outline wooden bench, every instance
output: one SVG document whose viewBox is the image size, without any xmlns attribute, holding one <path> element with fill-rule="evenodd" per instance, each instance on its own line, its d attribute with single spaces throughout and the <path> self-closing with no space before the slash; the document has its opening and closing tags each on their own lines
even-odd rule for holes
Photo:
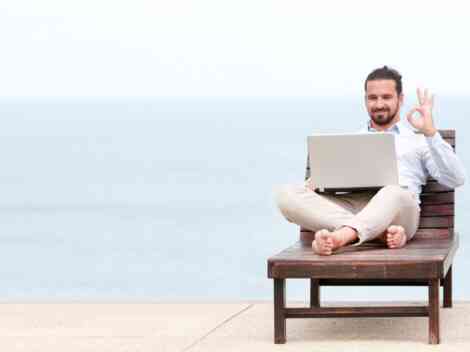
<svg viewBox="0 0 470 352">
<path fill-rule="evenodd" d="M 362 246 L 347 249 L 331 256 L 317 256 L 310 247 L 315 234 L 305 229 L 300 229 L 300 240 L 292 246 L 268 259 L 268 277 L 274 279 L 274 342 L 278 344 L 286 342 L 286 319 L 291 318 L 362 317 L 387 317 L 426 316 L 429 320 L 429 344 L 439 344 L 439 290 L 442 285 L 444 293 L 443 305 L 446 309 L 452 307 L 452 262 L 459 242 L 457 233 L 454 233 L 454 190 L 441 185 L 429 178 L 421 195 L 421 217 L 418 231 L 412 240 L 403 248 L 391 250 L 377 243 L 366 243 Z M 428 286 L 428 301 L 422 306 L 320 307 L 320 286 Z M 286 307 L 285 287 L 287 278 L 310 278 L 310 307 L 300 308 L 292 308 Z M 455 148 L 455 130 L 440 130 L 440 135 Z M 306 177 L 309 176 L 308 164 Z"/>
</svg>

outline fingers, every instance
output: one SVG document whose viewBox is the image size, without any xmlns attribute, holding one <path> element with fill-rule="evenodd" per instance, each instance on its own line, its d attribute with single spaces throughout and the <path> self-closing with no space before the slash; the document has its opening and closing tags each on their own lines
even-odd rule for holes
<svg viewBox="0 0 470 352">
<path fill-rule="evenodd" d="M 418 97 L 419 105 L 429 104 L 429 105 L 433 106 L 434 99 L 434 95 L 430 93 L 428 89 L 426 89 L 425 88 L 423 93 L 420 88 L 417 88 L 417 93 Z"/>
<path fill-rule="evenodd" d="M 418 130 L 422 130 L 425 124 L 425 121 L 424 116 L 426 115 L 426 111 L 421 107 L 415 107 L 409 111 L 406 116 L 408 121 L 410 124 L 412 126 Z M 415 116 L 416 111 L 417 113 L 418 111 L 419 115 L 420 116 Z"/>
<path fill-rule="evenodd" d="M 409 122 L 412 123 L 414 113 L 418 111 L 419 112 L 420 107 L 415 107 L 413 108 L 408 112 L 406 116 Z"/>
<path fill-rule="evenodd" d="M 422 105 L 424 104 L 424 97 L 422 93 L 420 88 L 417 88 L 417 93 L 419 104 Z"/>
</svg>

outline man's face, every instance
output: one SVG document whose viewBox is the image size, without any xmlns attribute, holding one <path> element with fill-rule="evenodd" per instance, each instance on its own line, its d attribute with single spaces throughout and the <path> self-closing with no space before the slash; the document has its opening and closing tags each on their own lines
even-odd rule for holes
<svg viewBox="0 0 470 352">
<path fill-rule="evenodd" d="M 373 80 L 367 82 L 366 91 L 366 105 L 368 113 L 374 123 L 380 126 L 385 126 L 392 122 L 399 112 L 403 99 L 402 95 L 398 96 L 396 89 L 396 84 L 394 80 L 384 79 L 386 80 Z"/>
</svg>

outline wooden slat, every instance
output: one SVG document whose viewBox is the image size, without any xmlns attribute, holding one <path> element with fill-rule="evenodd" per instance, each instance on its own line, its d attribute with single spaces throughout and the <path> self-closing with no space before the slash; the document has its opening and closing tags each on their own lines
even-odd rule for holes
<svg viewBox="0 0 470 352">
<path fill-rule="evenodd" d="M 320 279 L 319 282 L 320 286 L 406 286 L 428 286 L 429 282 L 428 280 L 416 280 L 418 279 L 410 280 L 393 280 L 389 279 L 385 280 L 379 280 L 367 279 L 369 280 L 359 279 L 348 280 L 340 279 Z M 444 279 L 442 285 L 442 287 L 444 283 Z"/>
<path fill-rule="evenodd" d="M 454 223 L 454 217 L 452 216 L 435 216 L 433 217 L 421 217 L 420 219 L 419 228 L 423 229 L 428 228 L 446 228 L 453 227 Z"/>
<path fill-rule="evenodd" d="M 429 182 L 424 186 L 422 188 L 422 193 L 433 193 L 446 192 L 450 192 L 454 191 L 453 189 L 446 186 L 440 184 L 436 181 L 435 180 L 431 182 Z"/>
<path fill-rule="evenodd" d="M 292 261 L 276 260 L 268 261 L 268 277 L 273 278 L 328 278 L 332 279 L 336 278 L 347 279 L 428 279 L 441 277 L 442 269 L 442 264 L 436 260 L 431 262 L 420 260 L 406 262 L 402 260 L 398 263 L 371 261 L 367 252 L 361 265 L 354 263 L 329 261 L 327 265 L 322 264 L 318 261 L 302 261 L 298 256 L 294 257 Z M 328 257 L 328 258 L 337 259 L 337 255 Z"/>
<path fill-rule="evenodd" d="M 300 241 L 304 243 L 312 243 L 314 239 L 314 232 L 309 231 L 304 229 L 301 229 L 300 234 Z"/>
<path fill-rule="evenodd" d="M 439 132 L 443 138 L 455 138 L 456 135 L 455 130 L 451 129 L 445 129 L 447 130 L 440 129 Z"/>
<path fill-rule="evenodd" d="M 453 204 L 455 203 L 455 199 L 454 192 L 447 192 L 445 193 L 422 193 L 420 197 L 421 201 L 421 205 L 426 205 L 449 204 Z"/>
<path fill-rule="evenodd" d="M 421 206 L 421 217 L 440 216 L 454 215 L 454 204 L 448 204 L 430 205 L 426 205 L 426 204 Z"/>
<path fill-rule="evenodd" d="M 428 316 L 428 307 L 424 306 L 376 306 L 370 307 L 332 307 L 310 308 L 286 308 L 285 313 L 287 318 L 322 318 L 343 317 L 341 318 L 350 317 L 393 317 L 416 316 Z"/>
<path fill-rule="evenodd" d="M 413 240 L 424 239 L 446 239 L 452 237 L 453 233 L 453 228 L 434 228 L 432 229 L 418 229 L 413 239 Z"/>
</svg>

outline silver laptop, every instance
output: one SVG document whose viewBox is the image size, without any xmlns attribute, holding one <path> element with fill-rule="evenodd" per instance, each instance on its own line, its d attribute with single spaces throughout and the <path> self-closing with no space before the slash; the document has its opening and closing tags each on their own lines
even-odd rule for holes
<svg viewBox="0 0 470 352">
<path fill-rule="evenodd" d="M 350 133 L 348 134 L 316 134 L 308 137 L 308 145 L 310 172 L 310 176 L 317 191 L 322 192 L 334 192 L 364 190 L 376 190 L 386 185 L 398 185 L 398 171 L 395 147 L 395 140 L 393 133 Z"/>
</svg>

